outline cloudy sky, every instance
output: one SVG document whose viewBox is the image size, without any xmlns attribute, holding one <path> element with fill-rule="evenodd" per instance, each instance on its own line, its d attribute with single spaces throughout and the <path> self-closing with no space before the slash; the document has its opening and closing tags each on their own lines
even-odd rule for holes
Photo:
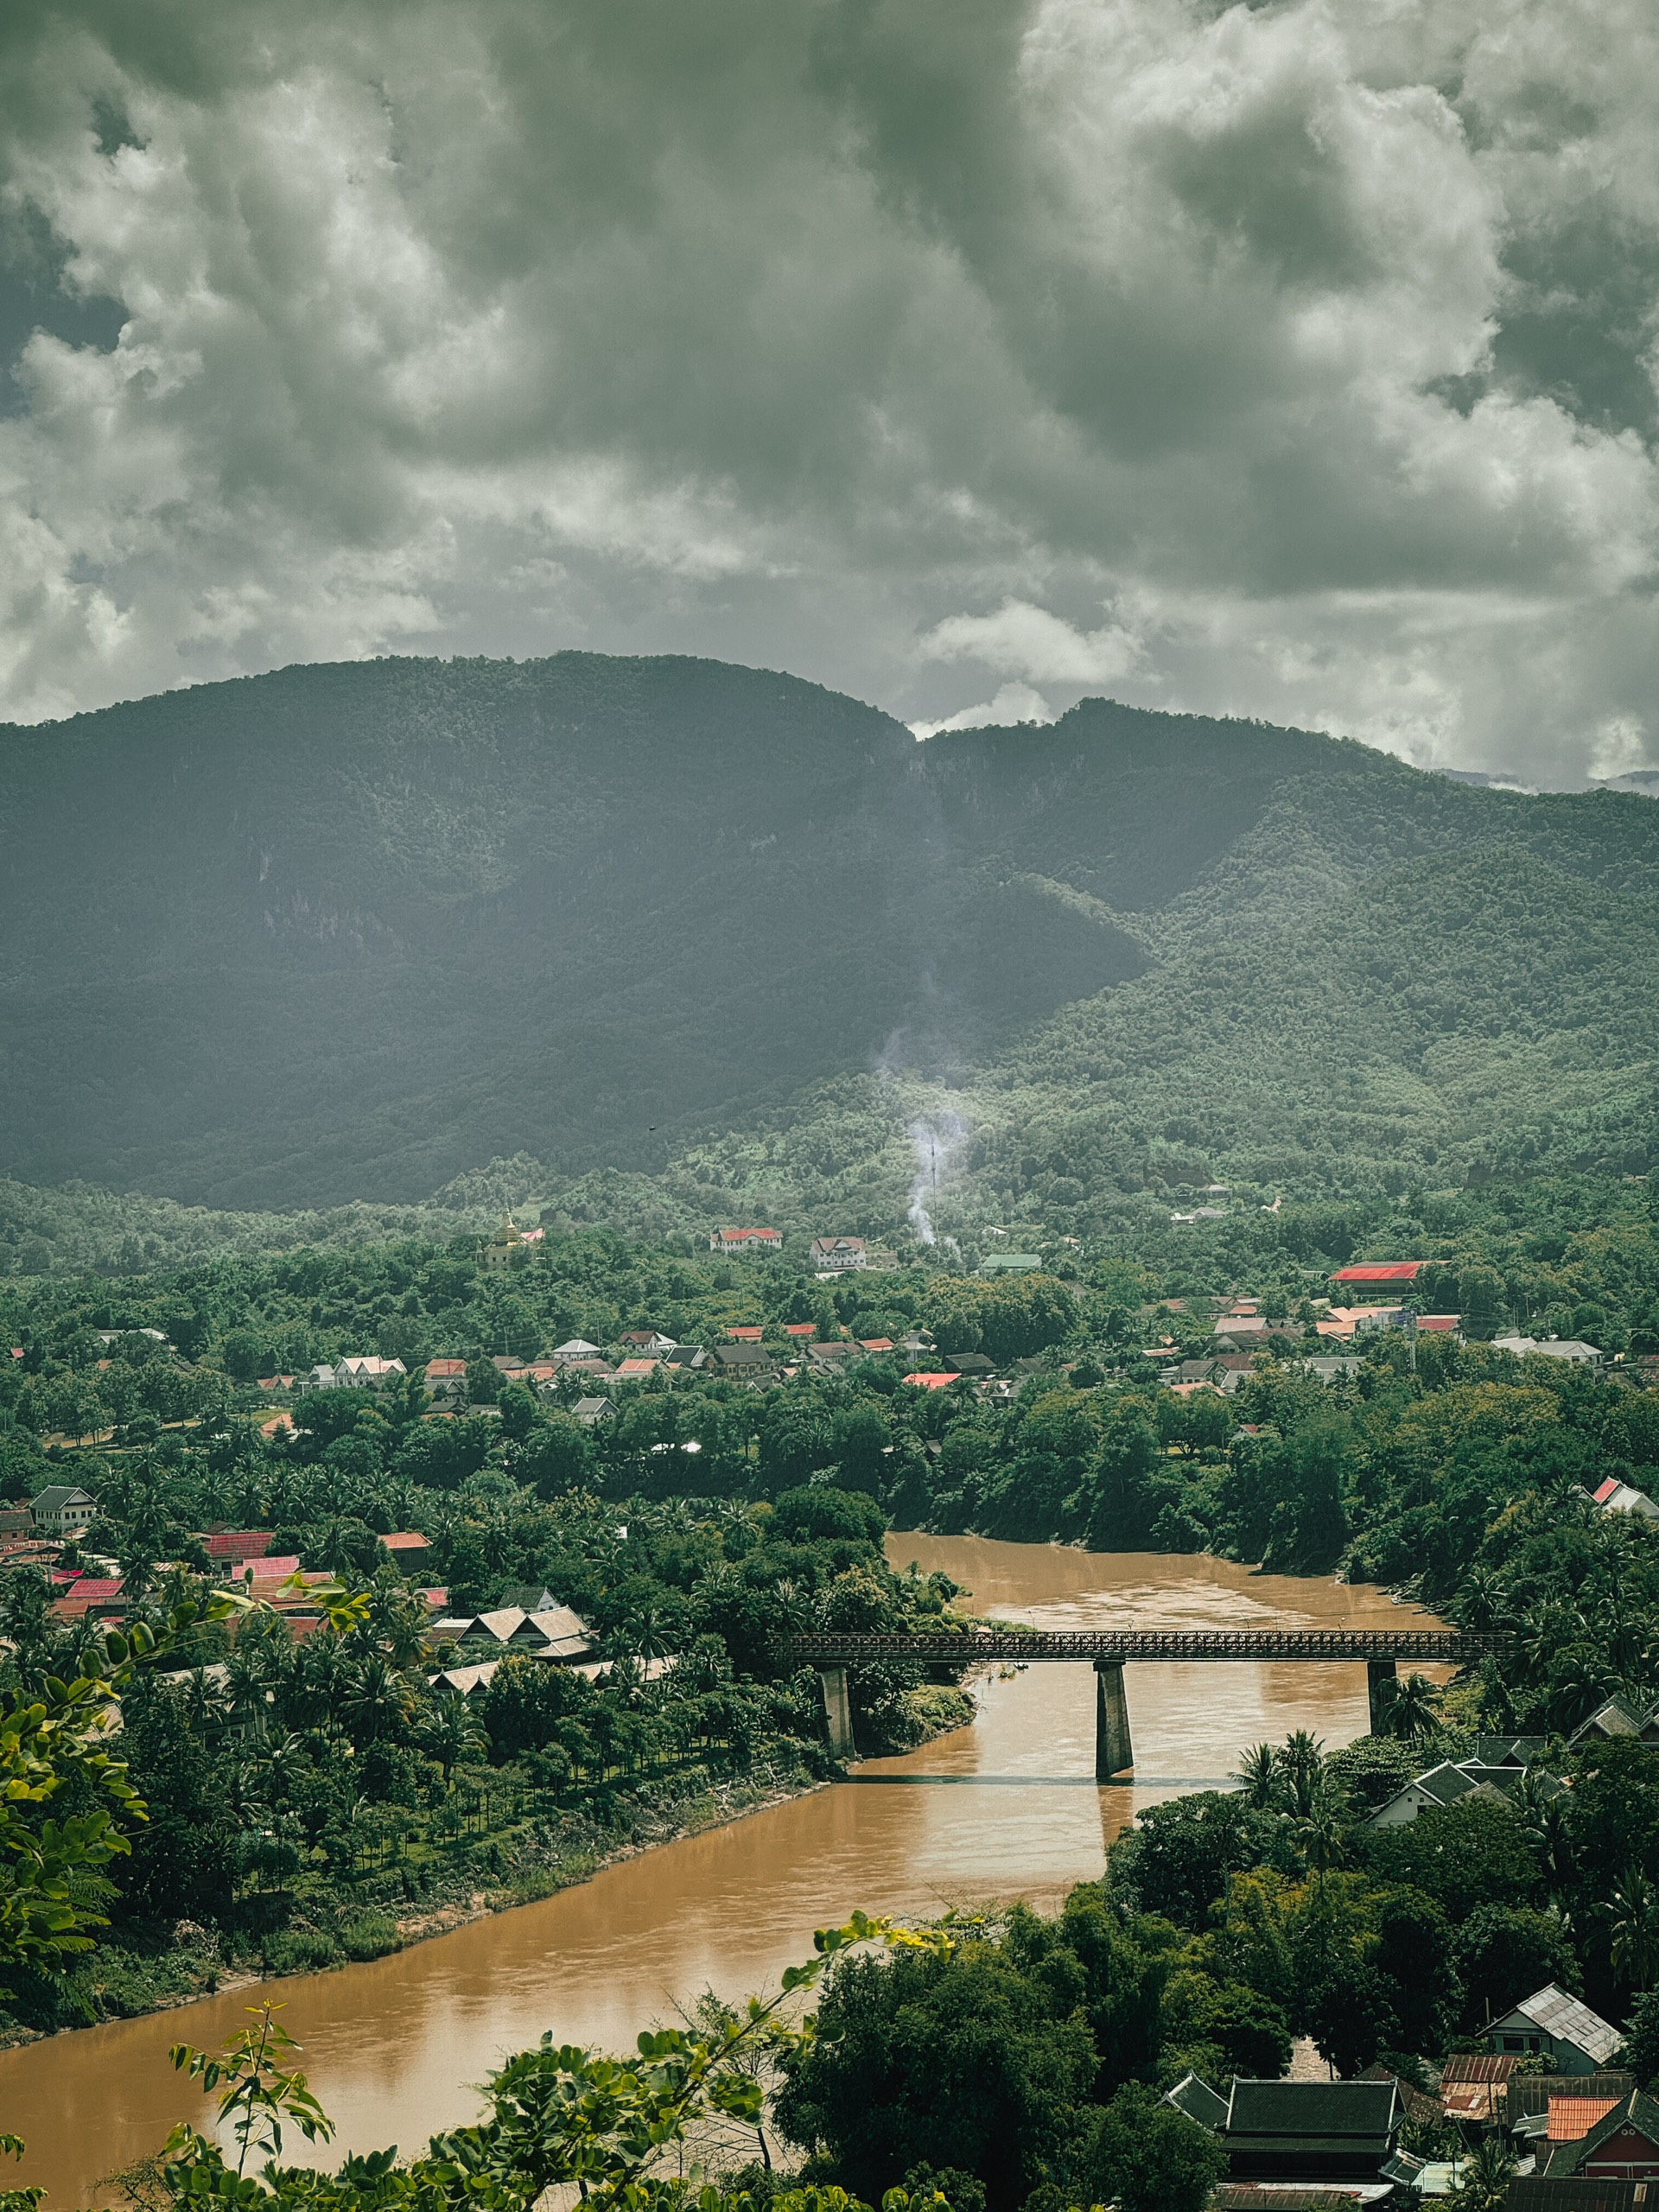
<svg viewBox="0 0 1659 2212">
<path fill-rule="evenodd" d="M 1659 310 L 1659 10 L 1635 0 L 7 0 L 0 33 L 0 714 L 27 720 L 285 662 L 394 652 L 688 651 L 787 668 L 878 702 L 914 723 L 1043 716 L 1090 692 L 1330 728 L 1429 761 L 1566 782 L 1659 764 L 1655 613 Z"/>
</svg>

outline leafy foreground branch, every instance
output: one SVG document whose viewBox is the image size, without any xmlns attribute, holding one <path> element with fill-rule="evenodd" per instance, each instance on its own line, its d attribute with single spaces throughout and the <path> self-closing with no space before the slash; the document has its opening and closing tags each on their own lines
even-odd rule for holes
<svg viewBox="0 0 1659 2212">
<path fill-rule="evenodd" d="M 812 2014 L 788 2015 L 832 1962 L 860 1945 L 948 1957 L 954 1941 L 944 1927 L 914 1932 L 857 1912 L 844 1926 L 817 1931 L 814 1958 L 784 1972 L 779 1989 L 701 2029 L 669 2028 L 640 2035 L 634 2058 L 610 2058 L 546 2038 L 487 2077 L 488 2115 L 476 2125 L 433 2138 L 425 2155 L 398 2164 L 396 2147 L 346 2159 L 334 2174 L 279 2164 L 287 2126 L 313 2143 L 331 2139 L 334 2128 L 292 2059 L 297 2050 L 267 2002 L 217 2056 L 176 2045 L 174 2065 L 218 2094 L 218 2119 L 236 2154 L 187 2123 L 175 2129 L 160 2158 L 155 2201 L 167 2206 L 308 2207 L 308 2212 L 451 2211 L 524 2212 L 550 2188 L 572 2189 L 596 2212 L 712 2212 L 751 2202 L 747 2194 L 721 2190 L 687 2152 L 698 2128 L 724 2123 L 760 2130 L 769 2066 L 810 2046 L 817 2029 Z M 837 2187 L 771 2193 L 774 2212 L 861 2212 L 858 2201 Z M 949 2211 L 941 2194 L 892 2190 L 882 2197 L 883 2212 Z M 13 2192 L 19 2205 L 34 2202 L 35 2192 Z"/>
</svg>

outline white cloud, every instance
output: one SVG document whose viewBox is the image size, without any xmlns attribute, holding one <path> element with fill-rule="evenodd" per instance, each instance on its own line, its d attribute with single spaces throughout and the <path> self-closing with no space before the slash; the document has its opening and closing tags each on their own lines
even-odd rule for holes
<svg viewBox="0 0 1659 2212">
<path fill-rule="evenodd" d="M 995 613 L 983 616 L 953 616 L 938 623 L 918 640 L 922 657 L 937 661 L 969 659 L 1033 680 L 1075 685 L 1109 684 L 1138 670 L 1143 658 L 1137 639 L 1113 622 L 1084 632 L 1041 607 L 1010 598 Z"/>
<path fill-rule="evenodd" d="M 869 0 L 709 0 L 694 25 L 671 0 L 250 0 L 232 11 L 182 0 L 162 15 L 16 0 L 0 22 L 0 262 L 35 284 L 0 446 L 0 711 L 26 717 L 282 661 L 388 649 L 697 651 L 787 666 L 887 703 L 917 727 L 960 727 L 1023 684 L 1046 711 L 1081 690 L 1321 725 L 1429 758 L 1563 779 L 1653 759 L 1659 277 L 1659 16 L 1631 0 L 1288 0 L 1269 10 L 1163 0 L 1039 0 L 945 8 Z M 74 303 L 116 300 L 120 344 L 87 342 Z"/>
<path fill-rule="evenodd" d="M 1017 682 L 1001 684 L 992 699 L 962 709 L 935 721 L 918 721 L 909 724 L 913 734 L 920 741 L 946 732 L 989 727 L 1010 727 L 1027 723 L 1050 723 L 1056 718 L 1045 696 L 1029 684 Z"/>
</svg>

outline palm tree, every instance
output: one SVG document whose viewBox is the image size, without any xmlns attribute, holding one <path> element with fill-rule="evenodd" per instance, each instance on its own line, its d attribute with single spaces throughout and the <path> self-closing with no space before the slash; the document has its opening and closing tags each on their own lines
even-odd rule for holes
<svg viewBox="0 0 1659 2212">
<path fill-rule="evenodd" d="M 1271 1745 L 1264 1741 L 1248 1748 L 1241 1757 L 1240 1765 L 1230 1778 L 1239 1783 L 1249 1804 L 1255 1809 L 1277 1809 L 1282 1796 L 1279 1755 Z"/>
<path fill-rule="evenodd" d="M 1339 1791 L 1327 1785 L 1319 1788 L 1306 1812 L 1296 1823 L 1292 1834 L 1303 1865 L 1315 1875 L 1319 1895 L 1323 1900 L 1325 1872 L 1342 1864 L 1347 1853 L 1347 1829 L 1344 1802 Z"/>
<path fill-rule="evenodd" d="M 1493 2133 L 1483 2139 L 1474 2152 L 1454 2171 L 1457 2184 L 1446 2202 L 1456 2212 L 1498 2212 L 1506 2202 L 1510 2183 L 1517 2171 L 1517 2161 L 1501 2135 Z"/>
<path fill-rule="evenodd" d="M 1609 1899 L 1598 1910 L 1609 1924 L 1612 1970 L 1624 1986 L 1637 1992 L 1649 1989 L 1659 1977 L 1659 1890 L 1638 1866 L 1629 1866 Z"/>
<path fill-rule="evenodd" d="M 454 1768 L 476 1756 L 486 1748 L 487 1739 L 466 1697 L 451 1695 L 441 1698 L 435 1706 L 421 1733 L 421 1747 L 440 1764 L 446 1790 L 449 1785 Z"/>
<path fill-rule="evenodd" d="M 1288 1787 L 1292 1808 L 1299 1819 L 1310 1815 L 1323 1770 L 1322 1742 L 1306 1730 L 1293 1732 L 1275 1755 L 1280 1771 Z"/>
<path fill-rule="evenodd" d="M 413 1700 L 410 1683 L 378 1652 L 371 1652 L 353 1669 L 344 1682 L 340 1701 L 340 1714 L 355 1742 L 372 1743 L 396 1732 L 409 1719 Z"/>
<path fill-rule="evenodd" d="M 1403 1740 L 1412 1740 L 1433 1732 L 1439 1726 L 1440 1691 L 1421 1673 L 1414 1673 L 1393 1685 L 1393 1694 L 1384 1701 L 1381 1724 L 1382 1733 Z"/>
</svg>

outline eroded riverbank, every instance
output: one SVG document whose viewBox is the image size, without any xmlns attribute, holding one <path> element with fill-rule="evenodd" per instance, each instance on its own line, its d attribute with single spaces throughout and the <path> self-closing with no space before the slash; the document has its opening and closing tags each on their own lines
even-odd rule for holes
<svg viewBox="0 0 1659 2212">
<path fill-rule="evenodd" d="M 1334 1746 L 1367 1726 L 1363 1667 L 1238 1662 L 1132 1667 L 1128 1680 L 1139 1765 L 1130 1787 L 1093 1783 L 1093 1681 L 1089 1668 L 1046 1667 L 981 1683 L 978 1722 L 899 1758 L 866 1762 L 847 1781 L 606 1866 L 588 1882 L 371 1963 L 271 1985 L 322 2102 L 340 2125 L 330 2158 L 394 2140 L 410 2148 L 477 2109 L 471 2087 L 502 2056 L 552 2030 L 560 2039 L 619 2046 L 707 1985 L 732 1995 L 761 1986 L 810 1948 L 811 1929 L 859 1907 L 921 1916 L 953 1904 L 1023 1896 L 1048 1904 L 1103 1868 L 1106 1847 L 1138 1805 L 1225 1777 L 1245 1744 L 1308 1726 Z M 942 1568 L 974 1590 L 976 1608 L 1052 1626 L 1396 1625 L 1422 1615 L 1375 1589 L 1263 1575 L 1209 1557 L 1094 1554 L 1065 1548 L 901 1535 L 888 1544 L 894 1561 Z M 99 2177 L 150 2151 L 193 2103 L 166 2058 L 180 2035 L 210 2044 L 240 2024 L 252 1993 L 243 1989 L 170 2012 L 82 2031 L 0 2055 L 0 2124 L 29 2141 L 24 2178 L 48 2185 L 49 2210 L 95 2202 Z"/>
</svg>

